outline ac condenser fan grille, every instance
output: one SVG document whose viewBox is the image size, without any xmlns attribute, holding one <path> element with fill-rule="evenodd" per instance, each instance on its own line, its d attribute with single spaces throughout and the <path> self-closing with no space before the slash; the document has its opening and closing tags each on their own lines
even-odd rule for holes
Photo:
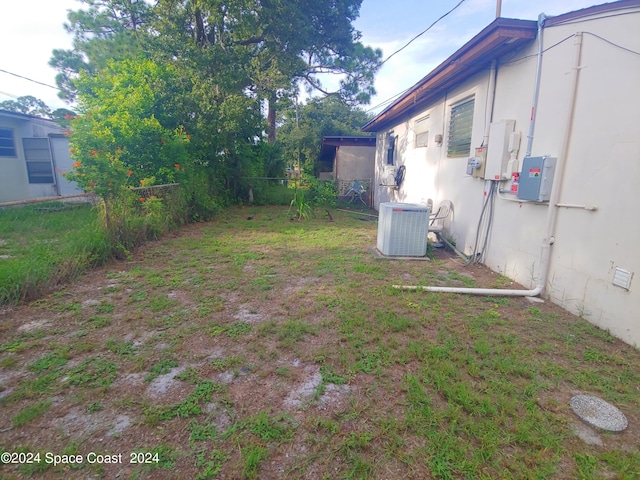
<svg viewBox="0 0 640 480">
<path fill-rule="evenodd" d="M 385 202 L 380 204 L 377 244 L 378 250 L 383 254 L 389 256 L 397 256 L 420 257 L 426 255 L 428 227 L 430 210 L 427 206 L 414 204 Z"/>
</svg>

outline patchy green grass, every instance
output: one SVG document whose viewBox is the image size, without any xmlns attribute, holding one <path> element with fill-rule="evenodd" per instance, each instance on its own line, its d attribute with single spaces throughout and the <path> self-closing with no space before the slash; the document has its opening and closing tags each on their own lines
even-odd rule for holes
<svg viewBox="0 0 640 480">
<path fill-rule="evenodd" d="M 488 286 L 508 284 L 506 279 L 463 268 L 438 253 L 431 262 L 403 262 L 377 259 L 369 252 L 376 239 L 376 224 L 336 211 L 332 223 L 319 213 L 306 221 L 291 221 L 286 207 L 231 208 L 214 222 L 188 226 L 179 234 L 146 246 L 128 261 L 107 266 L 63 290 L 6 313 L 0 328 L 0 404 L 4 414 L 0 421 L 0 451 L 122 454 L 128 478 L 343 478 L 487 478 L 639 478 L 640 452 L 640 353 L 584 321 L 548 303 L 532 305 L 522 298 L 472 297 L 392 289 L 392 284 Z M 602 446 L 588 445 L 575 434 L 580 423 L 568 406 L 576 391 L 599 396 L 621 408 L 629 418 L 629 430 L 616 435 L 593 431 Z M 116 478 L 123 464 L 84 464 L 76 465 L 2 465 L 6 478 Z M 140 462 L 130 465 L 131 451 Z"/>
</svg>

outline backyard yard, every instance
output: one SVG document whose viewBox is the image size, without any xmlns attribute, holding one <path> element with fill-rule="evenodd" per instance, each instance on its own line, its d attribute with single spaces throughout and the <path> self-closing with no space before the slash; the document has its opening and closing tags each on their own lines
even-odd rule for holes
<svg viewBox="0 0 640 480">
<path fill-rule="evenodd" d="M 374 217 L 333 210 L 331 222 L 323 210 L 304 221 L 292 220 L 286 206 L 226 209 L 214 222 L 193 224 L 133 252 L 131 258 L 89 271 L 77 280 L 29 303 L 0 307 L 0 478 L 278 479 L 533 478 L 547 479 L 640 478 L 640 352 L 550 303 L 533 303 L 524 298 L 492 298 L 398 290 L 392 284 L 513 287 L 508 279 L 478 266 L 466 268 L 442 251 L 430 261 L 383 260 L 372 253 L 378 228 Z M 595 395 L 619 407 L 630 426 L 622 433 L 601 432 L 580 421 L 568 404 L 576 394 Z"/>
</svg>

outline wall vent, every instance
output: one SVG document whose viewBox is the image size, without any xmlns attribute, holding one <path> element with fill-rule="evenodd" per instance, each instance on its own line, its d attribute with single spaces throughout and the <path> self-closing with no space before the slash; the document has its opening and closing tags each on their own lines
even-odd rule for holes
<svg viewBox="0 0 640 480">
<path fill-rule="evenodd" d="M 430 211 L 429 206 L 404 203 L 385 202 L 380 204 L 379 211 L 377 248 L 383 255 L 392 256 L 421 257 L 426 255 L 428 228 Z"/>
<path fill-rule="evenodd" d="M 624 289 L 629 290 L 633 274 L 632 272 L 616 267 L 614 271 L 613 282 L 612 280 L 613 285 L 620 287 Z"/>
</svg>

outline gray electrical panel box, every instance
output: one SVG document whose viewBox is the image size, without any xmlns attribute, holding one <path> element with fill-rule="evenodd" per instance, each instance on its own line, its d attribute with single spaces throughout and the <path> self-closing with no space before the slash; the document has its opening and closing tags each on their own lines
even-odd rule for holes
<svg viewBox="0 0 640 480">
<path fill-rule="evenodd" d="M 524 157 L 523 164 L 519 178 L 518 199 L 541 202 L 549 201 L 556 165 L 556 158 L 548 156 L 540 157 Z"/>
</svg>

